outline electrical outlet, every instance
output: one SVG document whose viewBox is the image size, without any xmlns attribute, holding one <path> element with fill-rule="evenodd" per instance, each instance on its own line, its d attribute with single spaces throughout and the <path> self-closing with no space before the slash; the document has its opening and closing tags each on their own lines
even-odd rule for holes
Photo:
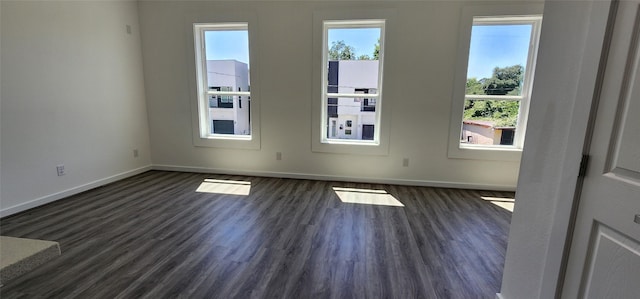
<svg viewBox="0 0 640 299">
<path fill-rule="evenodd" d="M 139 156 L 139 152 L 138 149 L 134 149 L 133 152 L 133 157 L 136 158 Z"/>
<path fill-rule="evenodd" d="M 404 167 L 408 167 L 409 165 L 409 159 L 407 158 L 403 158 L 402 165 Z"/>
<path fill-rule="evenodd" d="M 132 30 L 131 25 L 126 25 L 126 30 L 127 34 L 132 34 Z"/>
<path fill-rule="evenodd" d="M 280 152 L 276 152 L 276 160 L 282 160 L 282 153 Z"/>
<path fill-rule="evenodd" d="M 56 166 L 57 174 L 58 176 L 62 176 L 66 174 L 65 170 L 65 166 L 63 165 L 58 165 Z"/>
</svg>

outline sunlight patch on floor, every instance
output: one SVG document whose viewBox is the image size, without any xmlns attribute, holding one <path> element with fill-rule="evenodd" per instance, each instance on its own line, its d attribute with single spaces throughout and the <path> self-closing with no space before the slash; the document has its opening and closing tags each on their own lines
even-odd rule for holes
<svg viewBox="0 0 640 299">
<path fill-rule="evenodd" d="M 513 198 L 508 198 L 488 197 L 482 196 L 481 198 L 486 201 L 488 201 L 495 205 L 507 210 L 511 212 L 513 212 L 514 207 L 515 203 L 515 199 Z"/>
<path fill-rule="evenodd" d="M 402 203 L 389 193 L 385 190 L 364 189 L 333 187 L 333 189 L 336 193 L 342 202 L 347 203 L 378 205 L 388 206 L 405 207 Z"/>
<path fill-rule="evenodd" d="M 245 181 L 222 180 L 212 179 L 205 179 L 199 186 L 196 191 L 197 192 L 211 193 L 220 194 L 241 195 L 246 196 L 250 194 L 251 182 Z"/>
</svg>

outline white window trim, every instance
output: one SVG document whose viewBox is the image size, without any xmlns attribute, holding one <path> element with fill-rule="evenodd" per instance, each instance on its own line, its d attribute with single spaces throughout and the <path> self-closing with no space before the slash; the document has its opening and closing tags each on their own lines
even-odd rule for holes
<svg viewBox="0 0 640 299">
<path fill-rule="evenodd" d="M 257 18 L 254 13 L 242 12 L 236 12 L 214 16 L 196 16 L 188 18 L 186 22 L 188 35 L 193 37 L 193 43 L 189 43 L 188 53 L 192 53 L 189 63 L 189 79 L 191 94 L 192 136 L 194 146 L 205 147 L 213 147 L 237 149 L 260 149 L 260 110 L 259 83 L 256 75 L 259 71 L 257 56 L 257 38 L 256 34 Z M 223 29 L 233 29 L 246 28 L 248 32 L 249 44 L 249 60 L 251 64 L 249 71 L 251 90 L 246 92 L 208 90 L 206 82 L 201 81 L 206 80 L 206 76 L 201 75 L 206 71 L 206 62 L 203 58 L 202 43 L 204 41 L 203 30 L 208 28 Z M 251 118 L 251 135 L 211 134 L 208 131 L 210 121 L 207 116 L 208 110 L 208 95 L 251 96 L 250 114 Z M 238 104 L 234 98 L 234 106 Z"/>
<path fill-rule="evenodd" d="M 448 158 L 455 158 L 489 160 L 516 161 L 520 160 L 526 132 L 529 105 L 534 76 L 541 23 L 541 16 L 543 9 L 543 4 L 525 4 L 517 5 L 496 6 L 492 5 L 480 6 L 464 6 L 461 19 L 458 50 L 458 58 L 455 77 L 450 122 L 448 152 Z M 521 96 L 502 96 L 466 95 L 466 86 L 470 39 L 475 17 L 476 23 L 487 24 L 519 24 L 528 23 L 533 24 L 528 60 L 525 69 L 525 82 Z M 460 136 L 462 129 L 463 110 L 465 99 L 473 98 L 482 99 L 515 100 L 521 101 L 516 134 L 513 146 L 497 145 L 469 145 L 460 143 Z"/>
<path fill-rule="evenodd" d="M 379 129 L 380 125 L 382 84 L 384 57 L 385 20 L 373 19 L 367 19 L 365 20 L 332 20 L 323 22 L 323 66 L 328 65 L 328 57 L 327 52 L 328 46 L 328 30 L 336 28 L 380 28 L 380 47 L 378 65 L 379 63 L 378 73 L 377 92 L 367 94 L 367 98 L 375 98 L 377 102 L 374 127 Z M 321 142 L 328 144 L 362 145 L 367 146 L 379 146 L 380 133 L 378 129 L 374 130 L 374 140 L 368 140 L 334 139 L 327 137 L 327 130 L 328 124 L 327 109 L 322 109 L 321 126 Z M 331 93 L 327 92 L 328 80 L 328 68 L 322 67 L 322 85 L 326 88 L 322 88 L 322 107 L 327 107 L 328 103 L 328 98 L 363 98 L 362 94 L 351 93 Z"/>
<path fill-rule="evenodd" d="M 392 9 L 339 9 L 341 10 L 314 11 L 313 52 L 314 63 L 313 72 L 313 79 L 314 85 L 312 99 L 312 151 L 317 152 L 350 154 L 359 155 L 388 155 L 389 149 L 389 132 L 391 101 L 385 101 L 382 105 L 382 99 L 384 82 L 383 77 L 383 66 L 386 62 L 385 54 L 389 54 L 385 42 L 389 40 L 387 35 L 396 11 Z M 328 93 L 326 88 L 328 80 L 326 66 L 328 62 L 326 53 L 327 43 L 327 28 L 345 28 L 351 24 L 355 27 L 365 27 L 369 25 L 376 28 L 381 28 L 380 45 L 380 60 L 377 93 L 367 94 L 367 98 L 376 98 L 376 119 L 374 135 L 374 140 L 352 140 L 327 138 L 327 98 L 332 97 L 362 98 L 362 94 Z"/>
</svg>

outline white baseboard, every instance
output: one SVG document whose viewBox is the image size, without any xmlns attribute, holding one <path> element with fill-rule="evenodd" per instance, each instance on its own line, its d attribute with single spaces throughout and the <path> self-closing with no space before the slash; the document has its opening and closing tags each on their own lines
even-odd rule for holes
<svg viewBox="0 0 640 299">
<path fill-rule="evenodd" d="M 155 170 L 206 173 L 269 177 L 300 179 L 334 181 L 386 184 L 432 187 L 450 188 L 483 190 L 500 191 L 515 191 L 516 186 L 485 184 L 477 184 L 457 182 L 440 181 L 399 179 L 389 178 L 359 177 L 340 176 L 328 175 L 282 172 L 226 169 L 217 168 L 191 167 L 171 165 L 163 165 L 155 164 L 151 167 Z"/>
<path fill-rule="evenodd" d="M 502 293 L 496 293 L 496 299 L 504 299 L 504 297 L 500 294 Z"/>
<path fill-rule="evenodd" d="M 97 180 L 75 187 L 52 194 L 41 197 L 24 203 L 0 210 L 0 217 L 4 217 L 55 201 L 76 194 L 113 182 L 139 174 L 151 170 L 152 166 L 149 165 L 117 174 L 112 176 Z"/>
</svg>

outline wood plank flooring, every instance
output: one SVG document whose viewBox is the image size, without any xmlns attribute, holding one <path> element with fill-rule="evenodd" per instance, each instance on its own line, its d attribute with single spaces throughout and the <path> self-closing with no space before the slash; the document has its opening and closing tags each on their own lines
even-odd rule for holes
<svg viewBox="0 0 640 299">
<path fill-rule="evenodd" d="M 484 196 L 512 198 L 514 193 L 386 185 L 172 172 L 151 171 L 40 207 L 1 219 L 0 230 L 1 235 L 58 241 L 63 255 L 32 272 L 10 281 L 0 289 L 1 298 L 367 298 L 494 298 L 499 291 L 511 213 L 480 198 Z M 331 187 L 384 190 L 401 202 L 404 207 L 343 203 Z M 219 194 L 195 191 L 207 179 L 250 182 L 250 195 Z M 238 191 L 247 185 L 228 184 L 225 191 Z"/>
</svg>

